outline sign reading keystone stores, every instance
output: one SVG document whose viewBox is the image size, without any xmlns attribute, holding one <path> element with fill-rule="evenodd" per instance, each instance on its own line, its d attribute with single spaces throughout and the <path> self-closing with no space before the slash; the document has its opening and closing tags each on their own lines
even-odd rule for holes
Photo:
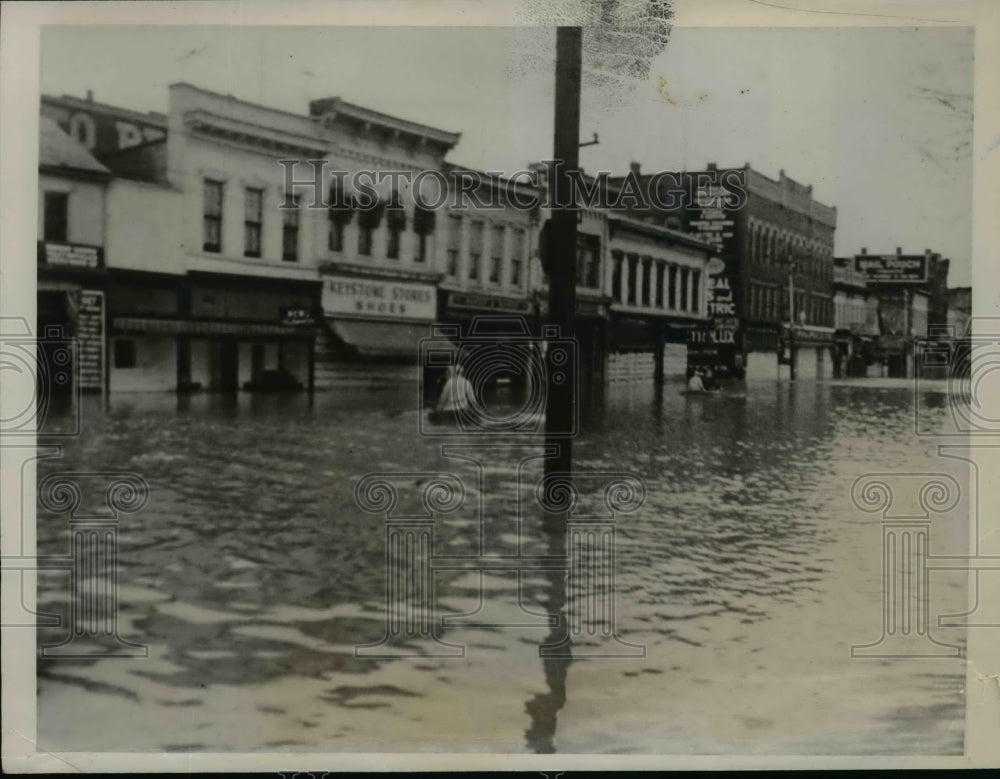
<svg viewBox="0 0 1000 779">
<path fill-rule="evenodd" d="M 373 279 L 362 279 L 331 276 L 324 281 L 322 293 L 322 306 L 325 315 L 339 315 L 407 320 L 434 320 L 436 316 L 436 289 L 433 285 Z"/>
</svg>

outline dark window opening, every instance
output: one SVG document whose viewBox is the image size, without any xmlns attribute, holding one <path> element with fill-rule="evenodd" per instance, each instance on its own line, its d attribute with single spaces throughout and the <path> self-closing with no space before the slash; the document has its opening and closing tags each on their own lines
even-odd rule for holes
<svg viewBox="0 0 1000 779">
<path fill-rule="evenodd" d="M 244 254 L 248 257 L 261 257 L 262 216 L 263 208 L 263 190 L 248 188 L 245 193 L 245 247 Z"/>
<path fill-rule="evenodd" d="M 292 197 L 294 208 L 283 209 L 283 246 L 282 257 L 283 261 L 294 262 L 299 259 L 299 227 L 300 221 L 299 196 Z"/>
<path fill-rule="evenodd" d="M 46 192 L 44 199 L 44 219 L 43 230 L 44 240 L 62 242 L 67 241 L 68 229 L 68 193 Z"/>
<path fill-rule="evenodd" d="M 222 242 L 223 184 L 217 181 L 205 180 L 203 191 L 203 250 L 210 252 L 221 252 Z"/>
<path fill-rule="evenodd" d="M 137 367 L 137 351 L 136 342 L 132 339 L 124 339 L 120 338 L 114 340 L 113 353 L 113 364 L 116 369 L 131 369 Z"/>
<path fill-rule="evenodd" d="M 401 248 L 401 239 L 405 226 L 406 221 L 405 214 L 401 209 L 389 209 L 387 219 L 388 236 L 387 237 L 387 257 L 391 259 L 399 259 Z"/>
</svg>

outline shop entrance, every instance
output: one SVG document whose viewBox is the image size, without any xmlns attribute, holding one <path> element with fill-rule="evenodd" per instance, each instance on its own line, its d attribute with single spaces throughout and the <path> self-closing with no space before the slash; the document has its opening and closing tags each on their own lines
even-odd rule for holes
<svg viewBox="0 0 1000 779">
<path fill-rule="evenodd" d="M 239 357 L 238 342 L 234 340 L 224 340 L 213 343 L 211 353 L 211 373 L 210 388 L 215 391 L 231 393 L 238 391 L 239 387 Z"/>
</svg>

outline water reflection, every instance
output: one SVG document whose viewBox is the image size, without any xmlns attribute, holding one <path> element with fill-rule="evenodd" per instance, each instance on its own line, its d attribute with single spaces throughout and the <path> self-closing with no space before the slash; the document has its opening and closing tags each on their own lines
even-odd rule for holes
<svg viewBox="0 0 1000 779">
<path fill-rule="evenodd" d="M 83 408 L 83 435 L 67 441 L 64 457 L 39 463 L 39 479 L 56 470 L 126 470 L 141 474 L 151 486 L 149 507 L 121 523 L 120 573 L 123 635 L 150 645 L 150 660 L 39 661 L 39 739 L 48 749 L 235 749 L 293 742 L 303 749 L 356 751 L 389 749 L 690 752 L 961 752 L 963 669 L 959 662 L 856 663 L 849 660 L 849 645 L 877 639 L 881 613 L 879 527 L 853 510 L 848 497 L 852 480 L 868 470 L 948 471 L 930 443 L 913 435 L 913 389 L 906 385 L 751 382 L 742 396 L 690 397 L 669 380 L 658 393 L 652 383 L 610 387 L 604 408 L 586 416 L 573 452 L 579 471 L 635 471 L 647 483 L 648 502 L 616 527 L 616 628 L 623 640 L 648 647 L 646 659 L 580 659 L 579 643 L 569 657 L 539 656 L 538 647 L 567 639 L 567 609 L 574 607 L 563 570 L 520 577 L 494 572 L 438 571 L 433 582 L 439 615 L 518 614 L 501 625 L 454 621 L 442 638 L 468 646 L 466 659 L 358 659 L 354 646 L 381 640 L 385 627 L 384 523 L 357 510 L 353 481 L 368 471 L 450 470 L 463 479 L 482 515 L 459 513 L 435 523 L 437 554 L 476 555 L 481 531 L 497 554 L 565 554 L 565 535 L 544 533 L 540 522 L 515 523 L 518 449 L 497 443 L 480 458 L 488 479 L 480 484 L 476 465 L 442 457 L 439 441 L 418 435 L 415 386 L 305 396 L 121 395 Z M 944 573 L 935 579 L 936 614 L 964 611 L 965 577 Z M 38 513 L 39 554 L 65 553 L 65 518 Z M 65 576 L 41 576 L 38 608 L 65 615 Z M 111 727 L 78 716 L 104 703 L 114 713 Z M 935 539 L 964 543 L 965 527 L 955 520 Z M 524 609 L 561 616 L 557 625 L 523 618 Z M 39 631 L 42 642 L 60 640 L 58 628 Z M 927 403 L 927 414 L 947 414 L 944 404 Z M 51 416 L 52 430 L 69 424 L 68 417 Z M 940 638 L 961 643 L 960 630 Z"/>
<path fill-rule="evenodd" d="M 539 654 L 542 663 L 547 691 L 535 695 L 525 703 L 525 709 L 530 718 L 530 724 L 525 733 L 526 746 L 534 752 L 547 754 L 556 752 L 554 740 L 556 732 L 558 714 L 566 701 L 566 681 L 572 653 L 572 647 L 568 627 L 567 600 L 567 571 L 550 570 L 544 573 L 547 584 L 545 606 L 546 613 L 559 617 L 539 647 Z M 565 527 L 549 526 L 544 532 L 548 540 L 548 555 L 554 557 L 567 555 L 567 541 Z M 546 647 L 558 647 L 557 651 L 546 651 Z"/>
</svg>

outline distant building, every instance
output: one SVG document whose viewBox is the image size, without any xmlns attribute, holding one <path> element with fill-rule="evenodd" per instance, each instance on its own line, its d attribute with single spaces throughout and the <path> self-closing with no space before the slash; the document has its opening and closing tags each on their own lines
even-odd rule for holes
<svg viewBox="0 0 1000 779">
<path fill-rule="evenodd" d="M 794 325 L 797 376 L 822 377 L 831 375 L 834 323 L 833 294 L 833 239 L 836 226 L 836 208 L 819 203 L 812 197 L 812 187 L 800 184 L 781 172 L 775 181 L 747 166 L 725 170 L 710 163 L 705 171 L 643 174 L 635 163 L 631 174 L 644 186 L 654 186 L 658 195 L 649 210 L 642 209 L 643 216 L 709 241 L 715 247 L 723 262 L 709 284 L 722 294 L 717 302 L 711 294 L 707 303 L 711 325 L 702 335 L 693 331 L 688 355 L 693 362 L 713 362 L 721 374 L 765 378 L 778 377 L 783 332 Z M 719 348 L 721 340 L 731 345 Z"/>
<path fill-rule="evenodd" d="M 54 392 L 99 391 L 107 387 L 106 331 L 106 294 L 108 278 L 106 266 L 104 217 L 110 171 L 50 118 L 42 115 L 40 125 L 37 247 L 37 332 L 41 339 L 40 361 L 49 376 L 49 385 Z M 76 348 L 67 351 L 59 348 L 61 339 L 73 339 Z"/>
<path fill-rule="evenodd" d="M 881 374 L 882 363 L 877 358 L 877 341 L 879 334 L 878 299 L 874 291 L 868 288 L 866 277 L 855 269 L 853 258 L 842 257 L 834 259 L 834 321 L 836 345 L 834 352 L 834 375 L 853 377 Z"/>
<path fill-rule="evenodd" d="M 930 329 L 946 327 L 947 323 L 948 301 L 947 280 L 949 261 L 928 249 L 922 254 L 906 255 L 899 246 L 893 254 L 880 255 L 870 254 L 865 247 L 853 259 L 854 269 L 866 279 L 867 286 L 878 298 L 879 322 L 879 351 L 890 377 L 911 378 L 914 370 L 913 357 L 915 340 L 927 338 Z"/>
</svg>

